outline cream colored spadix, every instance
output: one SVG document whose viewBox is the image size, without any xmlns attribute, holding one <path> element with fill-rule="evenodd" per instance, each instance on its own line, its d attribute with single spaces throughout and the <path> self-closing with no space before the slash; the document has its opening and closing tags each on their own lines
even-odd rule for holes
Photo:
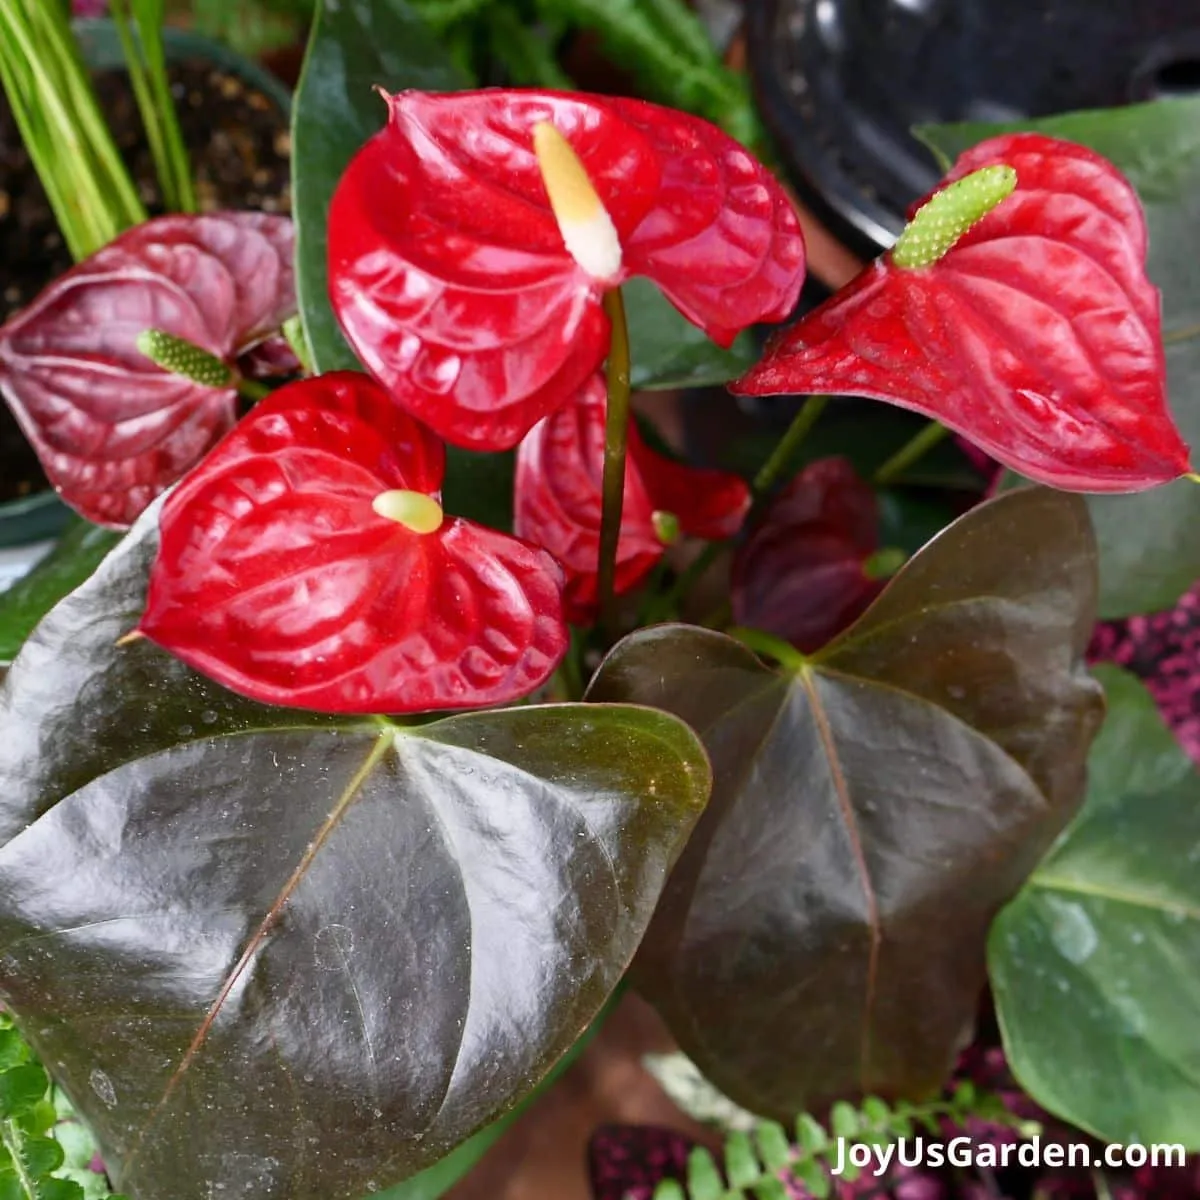
<svg viewBox="0 0 1200 1200">
<path fill-rule="evenodd" d="M 550 122 L 540 122 L 533 127 L 533 145 L 552 209 L 568 252 L 583 270 L 598 280 L 606 282 L 614 281 L 619 277 L 622 264 L 622 251 L 616 230 L 578 155 L 564 135 Z"/>
<path fill-rule="evenodd" d="M 436 532 L 444 521 L 444 512 L 439 503 L 429 496 L 416 491 L 396 489 L 383 492 L 377 495 L 372 502 L 372 508 L 379 516 L 395 521 L 416 534 L 425 534 Z"/>
</svg>

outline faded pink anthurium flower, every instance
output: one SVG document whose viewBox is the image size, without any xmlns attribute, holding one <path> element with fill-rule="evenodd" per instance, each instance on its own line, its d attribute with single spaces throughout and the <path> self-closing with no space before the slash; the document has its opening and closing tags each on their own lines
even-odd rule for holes
<svg viewBox="0 0 1200 1200">
<path fill-rule="evenodd" d="M 636 100 L 530 90 L 489 90 L 438 95 L 409 91 L 389 98 L 389 123 L 355 157 L 334 194 L 329 221 L 329 272 L 332 303 L 343 329 L 362 361 L 402 405 L 453 443 L 485 451 L 512 448 L 541 419 L 578 394 L 606 356 L 611 328 L 601 305 L 604 294 L 635 274 L 650 277 L 685 316 L 723 346 L 756 321 L 782 321 L 793 309 L 803 278 L 804 246 L 796 215 L 780 185 L 740 145 L 704 120 Z"/>
<path fill-rule="evenodd" d="M 223 213 L 198 216 L 167 216 L 136 226 L 53 282 L 31 304 L 0 329 L 0 390 L 36 451 L 49 480 L 67 503 L 91 521 L 115 528 L 127 527 L 153 499 L 190 469 L 235 424 L 237 399 L 234 374 L 235 359 L 271 338 L 296 308 L 293 272 L 293 227 L 289 218 L 255 213 Z M 138 338 L 151 328 L 194 345 L 228 366 L 224 379 L 211 386 L 176 374 L 153 362 L 138 347 Z"/>
</svg>

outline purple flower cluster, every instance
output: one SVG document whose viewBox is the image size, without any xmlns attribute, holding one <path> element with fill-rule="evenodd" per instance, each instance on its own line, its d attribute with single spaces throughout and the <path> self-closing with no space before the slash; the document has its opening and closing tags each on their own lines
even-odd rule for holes
<svg viewBox="0 0 1200 1200">
<path fill-rule="evenodd" d="M 1157 702 L 1165 720 L 1191 758 L 1200 764 L 1200 582 L 1172 610 L 1103 624 L 1097 627 L 1089 653 L 1092 661 L 1111 662 L 1140 677 Z"/>
</svg>

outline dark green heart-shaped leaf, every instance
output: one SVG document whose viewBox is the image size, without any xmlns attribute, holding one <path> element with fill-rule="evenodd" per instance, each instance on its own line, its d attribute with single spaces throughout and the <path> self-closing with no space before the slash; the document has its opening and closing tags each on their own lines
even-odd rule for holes
<svg viewBox="0 0 1200 1200">
<path fill-rule="evenodd" d="M 850 1094 L 912 1094 L 939 1086 L 969 1031 L 984 976 L 984 945 L 989 923 L 1073 813 L 1082 793 L 1084 756 L 1102 707 L 1100 691 L 1080 663 L 1094 618 L 1095 549 L 1083 500 L 1031 488 L 991 500 L 957 521 L 907 564 L 856 626 L 796 670 L 771 671 L 740 643 L 703 629 L 669 625 L 634 634 L 616 647 L 592 684 L 590 699 L 644 702 L 678 714 L 700 733 L 714 766 L 713 800 L 672 876 L 636 967 L 639 986 L 662 1011 L 683 1048 L 722 1091 L 756 1112 L 784 1117 Z"/>
<path fill-rule="evenodd" d="M 1200 1150 L 1200 1045 L 1196 1036 L 1200 973 L 1200 774 L 1180 748 L 1142 684 L 1116 667 L 1096 670 L 1108 693 L 1109 714 L 1090 754 L 1089 789 L 1084 808 L 1015 899 L 995 921 L 989 943 L 989 968 L 1009 1060 L 1020 1081 L 1043 1107 L 1114 1143 L 1178 1142 Z"/>
<path fill-rule="evenodd" d="M 1200 138 L 1200 98 L 1189 98 L 1005 124 L 968 124 L 921 127 L 919 136 L 949 159 L 990 136 L 1016 130 L 1032 130 L 1084 144 L 1113 161 L 1131 179 L 1145 207 L 1150 236 L 1149 274 L 1162 291 L 1170 402 L 1173 414 L 1185 439 L 1200 453 L 1200 269 Z M 1200 575 L 1200 486 L 1185 480 L 1133 496 L 1096 496 L 1088 498 L 1100 551 L 1101 577 L 1100 616 L 1112 618 L 1170 608 Z"/>
<path fill-rule="evenodd" d="M 0 984 L 29 1038 L 98 1135 L 106 1161 L 134 1200 L 205 1200 L 223 1191 L 268 1200 L 338 1200 L 387 1186 L 437 1160 L 526 1095 L 594 1018 L 640 942 L 665 877 L 708 795 L 708 765 L 696 737 L 673 716 L 630 706 L 561 705 L 482 712 L 402 728 L 381 719 L 337 719 L 248 703 L 198 676 L 149 643 L 113 644 L 137 617 L 155 539 L 154 508 L 88 582 L 55 608 L 27 642 L 0 695 Z"/>
<path fill-rule="evenodd" d="M 386 107 L 373 88 L 380 86 L 392 92 L 410 88 L 434 91 L 455 90 L 469 85 L 420 17 L 402 0 L 357 0 L 353 3 L 318 3 L 293 111 L 293 209 L 297 235 L 296 276 L 298 302 L 317 373 L 360 366 L 341 334 L 327 296 L 326 217 L 335 186 L 354 154 L 385 123 Z"/>
<path fill-rule="evenodd" d="M 119 539 L 120 535 L 81 520 L 75 520 L 55 548 L 28 573 L 0 594 L 0 662 L 9 662 L 15 657 L 26 637 L 46 613 L 65 595 L 84 581 Z"/>
<path fill-rule="evenodd" d="M 745 372 L 754 363 L 755 342 L 749 332 L 743 333 L 729 350 L 723 350 L 681 315 L 650 280 L 638 278 L 629 281 L 623 287 L 631 345 L 632 383 L 635 388 L 658 390 L 712 386 L 722 384 Z"/>
</svg>

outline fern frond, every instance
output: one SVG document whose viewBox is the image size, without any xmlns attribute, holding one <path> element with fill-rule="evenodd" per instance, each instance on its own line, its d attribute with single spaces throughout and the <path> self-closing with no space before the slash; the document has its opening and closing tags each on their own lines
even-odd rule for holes
<svg viewBox="0 0 1200 1200">
<path fill-rule="evenodd" d="M 816 1200 L 826 1200 L 833 1192 L 830 1162 L 836 1151 L 838 1137 L 854 1144 L 879 1147 L 911 1136 L 918 1127 L 939 1135 L 944 1121 L 960 1127 L 973 1117 L 1008 1126 L 1027 1138 L 1038 1132 L 1037 1126 L 1010 1113 L 999 1096 L 980 1092 L 970 1081 L 960 1084 L 951 1095 L 922 1103 L 898 1102 L 892 1105 L 878 1097 L 867 1097 L 859 1107 L 841 1101 L 832 1106 L 828 1129 L 806 1112 L 798 1117 L 791 1135 L 777 1122 L 761 1121 L 750 1134 L 735 1129 L 726 1136 L 722 1168 L 708 1149 L 695 1148 L 688 1157 L 685 1182 L 663 1181 L 657 1186 L 652 1200 L 787 1200 L 786 1180 L 800 1181 Z M 847 1157 L 840 1179 L 852 1183 L 860 1174 Z"/>
</svg>

